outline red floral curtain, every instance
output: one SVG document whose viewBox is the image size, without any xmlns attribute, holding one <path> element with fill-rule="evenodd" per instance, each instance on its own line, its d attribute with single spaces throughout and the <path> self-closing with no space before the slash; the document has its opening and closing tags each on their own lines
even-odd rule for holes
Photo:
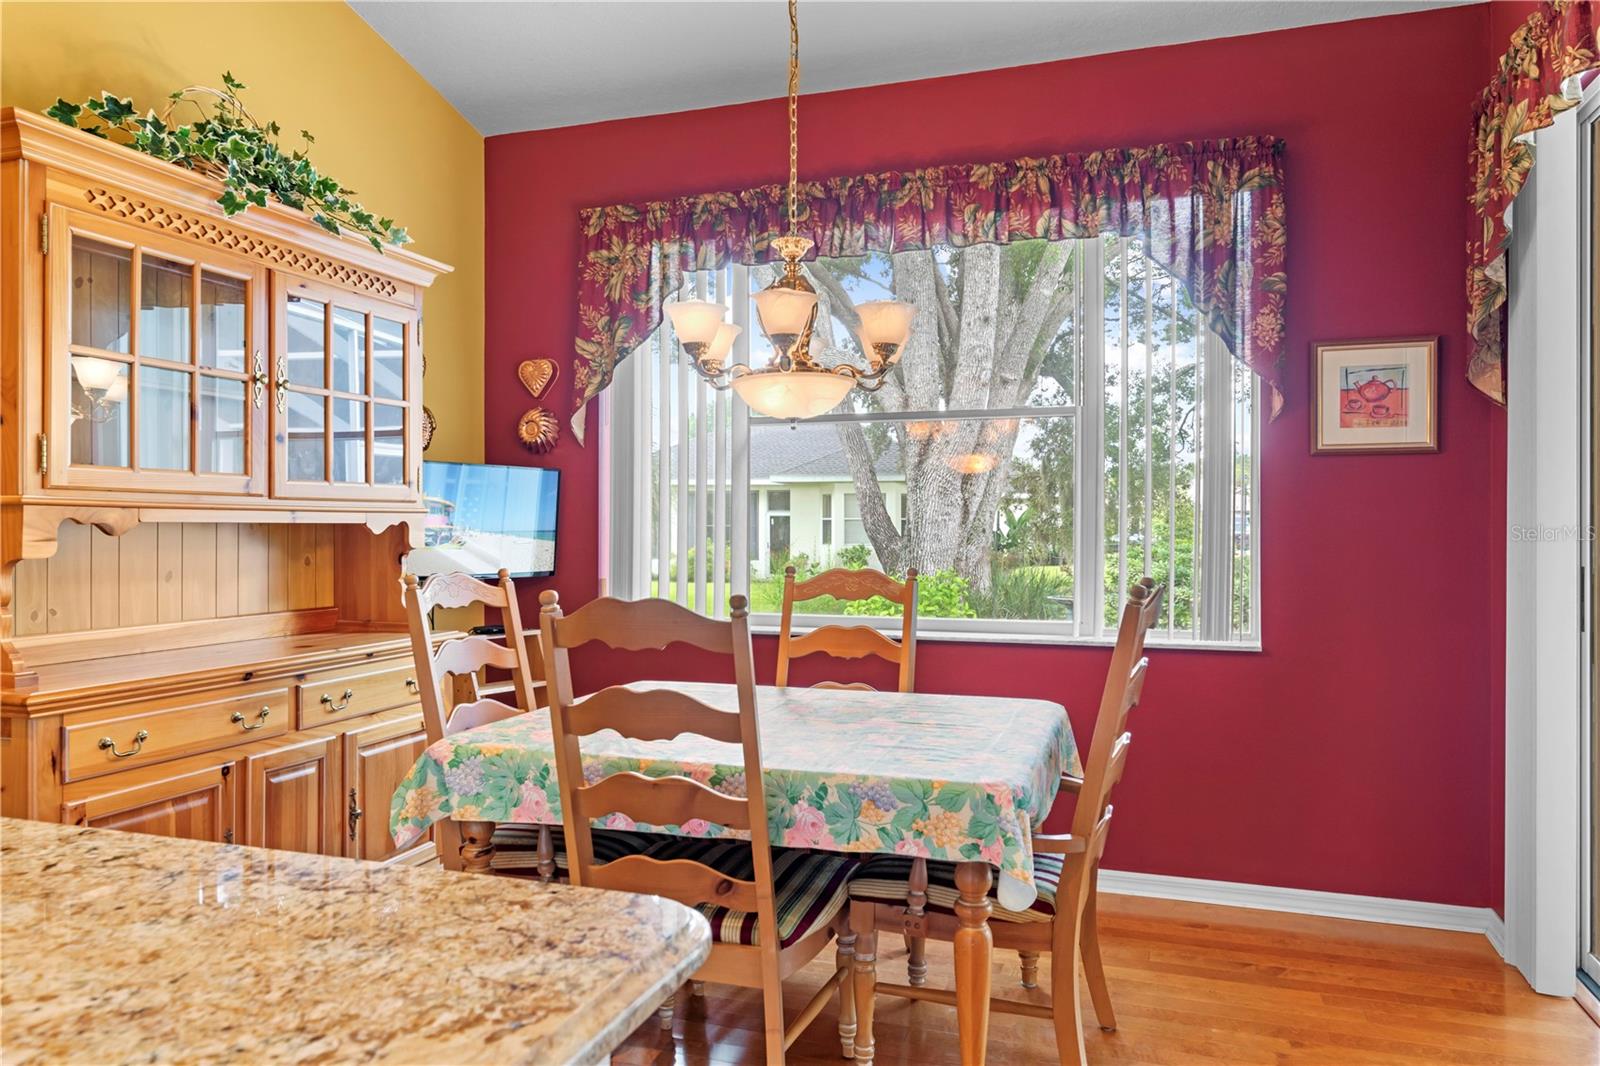
<svg viewBox="0 0 1600 1066">
<path fill-rule="evenodd" d="M 1509 236 L 1504 215 L 1521 189 L 1535 160 L 1529 134 L 1551 125 L 1556 114 L 1577 102 L 1563 97 L 1563 81 L 1598 66 L 1594 17 L 1590 3 L 1547 2 L 1512 35 L 1510 48 L 1501 59 L 1498 76 L 1482 93 L 1474 114 L 1474 139 L 1469 153 L 1470 201 L 1475 211 L 1468 237 L 1468 327 L 1474 344 L 1467 375 L 1472 384 L 1498 403 L 1505 403 L 1504 344 L 1506 305 L 1506 252 Z"/>
<path fill-rule="evenodd" d="M 797 228 L 813 240 L 819 257 L 1037 239 L 1063 240 L 1118 234 L 1143 239 L 1148 255 L 1180 280 L 1216 335 L 1270 386 L 1272 416 L 1282 408 L 1286 238 L 1280 139 L 1244 138 L 890 172 L 801 184 Z M 786 188 L 776 185 L 582 211 L 584 245 L 580 271 L 574 430 L 581 441 L 586 403 L 610 383 L 615 366 L 659 326 L 664 302 L 688 271 L 720 268 L 731 261 L 754 265 L 776 260 L 770 241 L 786 230 Z"/>
</svg>

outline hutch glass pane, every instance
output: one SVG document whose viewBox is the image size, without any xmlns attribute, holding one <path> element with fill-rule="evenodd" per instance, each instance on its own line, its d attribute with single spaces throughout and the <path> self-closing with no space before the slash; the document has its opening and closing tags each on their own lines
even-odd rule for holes
<svg viewBox="0 0 1600 1066">
<path fill-rule="evenodd" d="M 129 436 L 128 407 L 129 365 L 120 362 L 83 356 L 72 356 L 70 460 L 73 464 L 124 467 L 129 464 Z"/>
<path fill-rule="evenodd" d="M 375 316 L 372 320 L 373 336 L 373 371 L 372 394 L 381 399 L 404 399 L 404 324 Z"/>
<path fill-rule="evenodd" d="M 189 468 L 189 373 L 141 365 L 138 375 L 139 466 L 144 469 L 185 470 Z"/>
<path fill-rule="evenodd" d="M 332 480 L 336 482 L 366 482 L 365 404 L 359 401 L 335 399 L 333 431 L 334 440 Z"/>
<path fill-rule="evenodd" d="M 246 420 L 245 381 L 201 375 L 199 382 L 198 463 L 202 473 L 241 474 L 245 472 Z"/>
<path fill-rule="evenodd" d="M 286 442 L 288 479 L 296 481 L 324 481 L 326 477 L 324 445 L 325 413 L 325 400 L 322 396 L 288 392 L 288 421 Z"/>
<path fill-rule="evenodd" d="M 287 375 L 292 384 L 320 388 L 325 386 L 325 305 L 290 295 L 287 302 Z M 315 480 L 323 480 L 320 472 Z"/>
<path fill-rule="evenodd" d="M 140 288 L 139 346 L 141 356 L 179 362 L 190 362 L 190 314 L 192 291 L 192 267 L 145 252 L 141 257 Z"/>
<path fill-rule="evenodd" d="M 332 390 L 358 394 L 365 389 L 366 323 L 364 314 L 336 307 L 333 319 L 333 335 Z"/>
<path fill-rule="evenodd" d="M 243 280 L 202 271 L 201 287 L 200 326 L 200 365 L 238 372 L 246 371 L 246 284 Z"/>
<path fill-rule="evenodd" d="M 376 402 L 372 409 L 373 425 L 373 480 L 374 484 L 395 485 L 404 484 L 404 407 Z"/>
<path fill-rule="evenodd" d="M 131 315 L 131 252 L 127 249 L 104 244 L 75 234 L 72 243 L 72 286 L 70 304 L 70 344 L 123 353 L 128 353 Z"/>
</svg>

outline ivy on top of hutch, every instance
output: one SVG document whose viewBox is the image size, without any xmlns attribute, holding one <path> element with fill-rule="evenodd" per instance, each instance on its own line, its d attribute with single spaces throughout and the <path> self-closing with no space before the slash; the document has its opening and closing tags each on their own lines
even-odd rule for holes
<svg viewBox="0 0 1600 1066">
<path fill-rule="evenodd" d="M 125 145 L 150 156 L 220 179 L 225 189 L 217 202 L 230 217 L 254 206 L 265 207 L 269 195 L 285 205 L 307 213 L 316 224 L 337 235 L 347 229 L 365 237 L 375 249 L 409 243 L 409 235 L 391 219 L 377 217 L 349 198 L 355 192 L 314 169 L 304 148 L 286 153 L 275 140 L 281 129 L 276 122 L 260 123 L 247 111 L 237 94 L 247 87 L 226 72 L 222 74 L 223 90 L 196 85 L 171 93 L 160 117 L 152 110 L 139 117 L 130 98 L 120 98 L 108 91 L 79 105 L 60 98 L 45 114 L 103 139 L 116 132 L 126 136 Z M 194 105 L 203 117 L 189 125 L 171 125 L 172 110 L 185 101 Z M 78 119 L 86 110 L 104 124 L 79 127 Z M 214 97 L 212 113 L 208 117 L 201 100 Z M 315 140 L 307 130 L 299 131 L 308 148 Z"/>
</svg>

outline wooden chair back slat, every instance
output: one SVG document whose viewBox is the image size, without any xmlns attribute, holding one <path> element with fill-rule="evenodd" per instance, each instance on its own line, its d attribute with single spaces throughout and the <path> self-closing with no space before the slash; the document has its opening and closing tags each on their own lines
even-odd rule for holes
<svg viewBox="0 0 1600 1066">
<path fill-rule="evenodd" d="M 849 659 L 873 656 L 898 665 L 897 689 L 903 692 L 914 691 L 915 675 L 917 603 L 917 570 L 908 569 L 906 582 L 899 582 L 878 570 L 833 568 L 805 581 L 796 581 L 794 566 L 786 568 L 780 627 L 776 681 L 779 688 L 787 685 L 792 660 L 814 653 Z M 901 635 L 898 643 L 867 625 L 824 625 L 798 637 L 792 634 L 795 603 L 824 596 L 855 603 L 880 596 L 901 607 Z M 867 689 L 873 687 L 864 683 L 824 682 L 814 687 Z"/>
<path fill-rule="evenodd" d="M 425 613 L 436 607 L 453 608 L 468 606 L 475 603 L 504 608 L 507 602 L 502 589 L 463 573 L 450 573 L 433 576 L 422 586 L 421 603 Z"/>
<path fill-rule="evenodd" d="M 823 681 L 810 686 L 814 689 L 829 690 L 876 691 L 873 686 L 864 682 L 853 682 L 849 683 L 828 681 Z"/>
<path fill-rule="evenodd" d="M 700 863 L 688 860 L 660 860 L 641 855 L 630 855 L 591 869 L 586 883 L 592 887 L 636 891 L 639 884 L 651 885 L 650 892 L 690 905 L 710 903 L 748 912 L 759 909 L 757 885 L 752 881 L 728 877 Z"/>
<path fill-rule="evenodd" d="M 1124 731 L 1127 716 L 1139 700 L 1147 667 L 1143 654 L 1146 635 L 1159 616 L 1165 589 L 1146 576 L 1130 585 L 1110 663 L 1073 820 L 1072 835 L 1088 839 L 1109 806 L 1112 786 L 1119 780 L 1125 764 L 1127 745 L 1131 740 Z"/>
<path fill-rule="evenodd" d="M 732 635 L 726 624 L 699 615 L 667 600 L 655 599 L 628 601 L 605 597 L 593 601 L 571 615 L 554 618 L 554 630 L 560 647 L 569 649 L 591 642 L 598 642 L 619 650 L 660 650 L 673 643 L 686 643 L 714 653 L 733 654 Z"/>
<path fill-rule="evenodd" d="M 899 662 L 901 645 L 871 627 L 860 625 L 825 625 L 800 636 L 792 637 L 788 643 L 790 659 L 817 653 L 824 653 L 836 658 L 852 659 L 873 656 L 892 662 Z"/>
<path fill-rule="evenodd" d="M 671 740 L 687 732 L 731 744 L 741 744 L 739 716 L 735 713 L 719 710 L 680 692 L 666 689 L 631 690 L 618 685 L 595 692 L 561 711 L 565 731 L 581 737 L 609 728 L 636 740 Z"/>
<path fill-rule="evenodd" d="M 464 574 L 438 574 L 420 585 L 415 575 L 405 575 L 405 600 L 425 729 L 430 744 L 450 734 L 533 709 L 536 705 L 532 687 L 532 677 L 515 589 L 506 570 L 500 570 L 498 584 L 491 585 Z M 505 630 L 504 645 L 486 636 L 470 636 L 446 641 L 435 648 L 429 613 L 433 607 L 461 607 L 476 603 L 500 609 Z M 515 705 L 476 697 L 475 673 L 486 666 L 509 670 Z"/>
<path fill-rule="evenodd" d="M 728 621 L 711 620 L 665 600 L 627 602 L 603 597 L 564 617 L 555 591 L 541 593 L 540 642 L 545 661 L 571 882 L 664 895 L 689 903 L 718 902 L 756 913 L 758 949 L 719 944 L 712 950 L 757 950 L 763 985 L 777 988 L 780 982 L 778 925 L 774 905 L 774 881 L 757 718 L 756 685 L 746 597 L 732 596 Z M 581 737 L 599 729 L 615 729 L 627 737 L 634 729 L 657 736 L 687 723 L 694 733 L 724 740 L 726 715 L 682 700 L 673 701 L 626 688 L 613 688 L 598 702 L 591 695 L 580 704 L 573 692 L 570 649 L 592 641 L 627 650 L 656 649 L 679 641 L 731 656 L 738 702 L 737 733 L 747 785 L 745 797 L 727 796 L 685 777 L 651 778 L 630 771 L 613 774 L 587 785 L 582 766 Z M 748 832 L 752 877 L 745 883 L 689 859 L 658 861 L 637 857 L 596 866 L 590 817 L 620 811 L 648 824 L 680 824 L 695 818 Z M 645 723 L 652 709 L 662 713 L 662 723 Z"/>
<path fill-rule="evenodd" d="M 473 674 L 486 667 L 510 670 L 518 665 L 519 660 L 516 650 L 487 636 L 473 635 L 446 641 L 439 646 L 433 656 L 435 670 L 453 675 Z"/>
<path fill-rule="evenodd" d="M 635 821 L 661 825 L 678 825 L 697 819 L 735 829 L 750 830 L 748 801 L 719 793 L 685 776 L 651 777 L 631 771 L 611 773 L 593 785 L 577 786 L 572 789 L 575 817 L 592 821 L 616 813 L 622 813 Z"/>
</svg>

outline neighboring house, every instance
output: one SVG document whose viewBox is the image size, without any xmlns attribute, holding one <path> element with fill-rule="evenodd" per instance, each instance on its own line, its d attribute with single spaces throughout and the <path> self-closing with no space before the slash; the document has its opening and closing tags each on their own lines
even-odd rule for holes
<svg viewBox="0 0 1600 1066">
<path fill-rule="evenodd" d="M 788 560 L 803 553 L 814 565 L 831 566 L 842 546 L 860 544 L 871 546 L 860 517 L 852 475 L 837 427 L 831 424 L 799 423 L 791 425 L 755 424 L 750 429 L 750 483 L 749 532 L 752 575 L 758 576 L 780 573 Z M 905 528 L 904 479 L 893 447 L 878 458 L 877 477 L 890 516 Z M 681 469 L 674 446 L 673 470 Z M 880 565 L 874 551 L 869 565 Z M 693 507 L 694 494 L 691 489 L 688 506 Z M 714 527 L 708 520 L 708 540 Z"/>
</svg>

